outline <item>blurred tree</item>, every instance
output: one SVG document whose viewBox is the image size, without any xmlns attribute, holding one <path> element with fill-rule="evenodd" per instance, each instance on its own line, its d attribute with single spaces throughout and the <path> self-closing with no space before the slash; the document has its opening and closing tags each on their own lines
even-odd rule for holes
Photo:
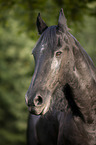
<svg viewBox="0 0 96 145">
<path fill-rule="evenodd" d="M 24 33 L 18 35 L 18 22 L 11 18 L 9 18 L 7 28 L 0 28 L 0 145 L 12 145 L 14 144 L 19 145 L 26 144 L 26 135 L 25 131 L 27 123 L 27 113 L 26 115 L 27 110 L 26 109 L 24 97 L 28 87 L 31 79 L 32 71 L 34 67 L 34 63 L 30 69 L 30 67 L 29 63 L 30 59 L 33 62 L 34 62 L 29 56 L 31 52 L 31 47 L 33 47 L 34 43 L 35 42 L 29 39 L 28 39 Z"/>
<path fill-rule="evenodd" d="M 22 32 L 24 31 L 28 32 L 29 36 L 35 39 L 37 34 L 32 32 L 32 27 L 35 31 L 36 29 L 35 25 L 36 19 L 38 12 L 41 12 L 43 17 L 49 25 L 56 23 L 56 18 L 58 13 L 59 16 L 58 10 L 59 11 L 61 7 L 64 8 L 64 11 L 68 21 L 68 25 L 70 26 L 73 21 L 76 22 L 82 22 L 83 17 L 85 13 L 89 8 L 87 4 L 90 2 L 90 0 L 54 0 L 18 0 L 9 0 L 11 1 L 4 0 L 0 0 L 0 22 L 3 26 L 7 24 L 7 21 L 11 14 L 13 14 L 14 18 L 21 23 L 20 24 L 20 31 L 18 32 Z M 94 12 L 93 10 L 93 14 L 96 15 L 96 8 Z M 95 0 L 91 0 L 91 3 L 94 1 Z M 91 11 L 95 8 L 92 9 Z"/>
<path fill-rule="evenodd" d="M 40 13 L 49 26 L 57 23 L 59 12 L 60 8 L 63 6 L 66 17 L 68 21 L 68 26 L 70 26 L 72 30 L 72 33 L 76 36 L 87 51 L 90 54 L 94 61 L 96 61 L 96 57 L 95 56 L 96 52 L 95 47 L 96 44 L 95 39 L 96 35 L 95 31 L 95 22 L 96 6 L 95 8 L 96 3 L 92 0 L 85 0 L 28 0 L 9 0 L 11 1 L 5 0 L 0 0 L 0 145 L 22 145 L 26 144 L 26 138 L 27 116 L 28 112 L 26 109 L 24 98 L 26 92 L 30 82 L 34 68 L 34 63 L 33 58 L 30 54 L 37 38 L 37 33 L 35 23 L 38 12 L 42 12 Z M 82 27 L 82 22 L 87 25 Z M 86 16 L 88 13 L 93 17 Z M 80 32 L 79 28 L 83 28 Z M 77 33 L 77 29 L 78 31 L 80 33 Z M 32 65 L 30 65 L 32 60 Z"/>
</svg>

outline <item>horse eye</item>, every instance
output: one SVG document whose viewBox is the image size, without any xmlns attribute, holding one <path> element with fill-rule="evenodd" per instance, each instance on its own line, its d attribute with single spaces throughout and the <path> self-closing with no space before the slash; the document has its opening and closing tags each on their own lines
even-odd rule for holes
<svg viewBox="0 0 96 145">
<path fill-rule="evenodd" d="M 63 52 L 59 51 L 55 53 L 57 54 L 56 55 L 57 57 L 61 55 L 62 53 Z"/>
</svg>

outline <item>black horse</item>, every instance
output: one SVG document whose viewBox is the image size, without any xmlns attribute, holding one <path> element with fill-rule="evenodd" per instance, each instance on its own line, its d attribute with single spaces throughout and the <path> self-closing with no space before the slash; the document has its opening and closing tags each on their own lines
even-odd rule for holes
<svg viewBox="0 0 96 145">
<path fill-rule="evenodd" d="M 28 131 L 28 145 L 96 145 L 96 86 L 96 69 L 91 59 L 84 50 L 76 39 L 69 33 L 68 28 L 66 23 L 66 19 L 63 12 L 63 9 L 61 9 L 57 26 L 48 27 L 42 19 L 39 14 L 37 18 L 37 26 L 39 33 L 41 36 L 36 46 L 33 50 L 33 53 L 35 61 L 35 69 L 33 77 L 29 88 L 26 95 L 26 103 L 30 112 L 29 118 Z"/>
</svg>

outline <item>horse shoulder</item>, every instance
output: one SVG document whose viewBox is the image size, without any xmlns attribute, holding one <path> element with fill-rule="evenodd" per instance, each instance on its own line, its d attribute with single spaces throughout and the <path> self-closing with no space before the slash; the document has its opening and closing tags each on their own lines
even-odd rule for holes
<svg viewBox="0 0 96 145">
<path fill-rule="evenodd" d="M 89 137 L 85 129 L 84 123 L 83 123 L 79 117 L 74 118 L 70 112 L 67 115 L 66 113 L 64 114 L 63 112 L 59 119 L 59 125 L 58 138 L 57 145 L 90 145 L 89 142 L 90 142 Z"/>
</svg>

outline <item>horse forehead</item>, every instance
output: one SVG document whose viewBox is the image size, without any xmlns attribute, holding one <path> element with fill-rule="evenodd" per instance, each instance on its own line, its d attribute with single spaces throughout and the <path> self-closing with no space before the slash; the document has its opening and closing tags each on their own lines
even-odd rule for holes
<svg viewBox="0 0 96 145">
<path fill-rule="evenodd" d="M 52 48 L 52 46 L 56 45 L 51 42 L 53 41 L 46 38 L 41 39 L 43 40 L 40 39 L 37 43 L 35 47 L 32 51 L 33 55 L 34 54 L 38 52 L 41 53 L 45 50 L 53 49 Z"/>
<path fill-rule="evenodd" d="M 45 47 L 44 46 L 44 42 L 41 41 L 43 40 L 39 39 L 35 47 L 33 48 L 32 53 L 33 54 L 34 54 L 39 51 L 43 51 Z"/>
<path fill-rule="evenodd" d="M 40 54 L 41 53 L 47 48 L 47 43 L 42 43 L 41 41 L 41 44 L 40 44 L 34 48 L 32 52 L 38 52 L 38 50 Z"/>
<path fill-rule="evenodd" d="M 49 49 L 47 50 L 52 49 L 53 52 L 53 49 L 51 48 L 56 47 L 55 45 L 59 42 L 57 42 L 60 37 L 60 41 L 62 39 L 64 42 L 63 38 L 63 34 L 62 36 L 60 32 L 60 34 L 56 34 L 56 26 L 52 26 L 48 28 L 47 27 L 47 31 L 46 29 L 45 31 L 41 36 L 38 41 L 35 47 L 32 52 L 32 53 L 35 52 L 33 53 L 40 52 L 44 52 L 42 51 Z"/>
</svg>

